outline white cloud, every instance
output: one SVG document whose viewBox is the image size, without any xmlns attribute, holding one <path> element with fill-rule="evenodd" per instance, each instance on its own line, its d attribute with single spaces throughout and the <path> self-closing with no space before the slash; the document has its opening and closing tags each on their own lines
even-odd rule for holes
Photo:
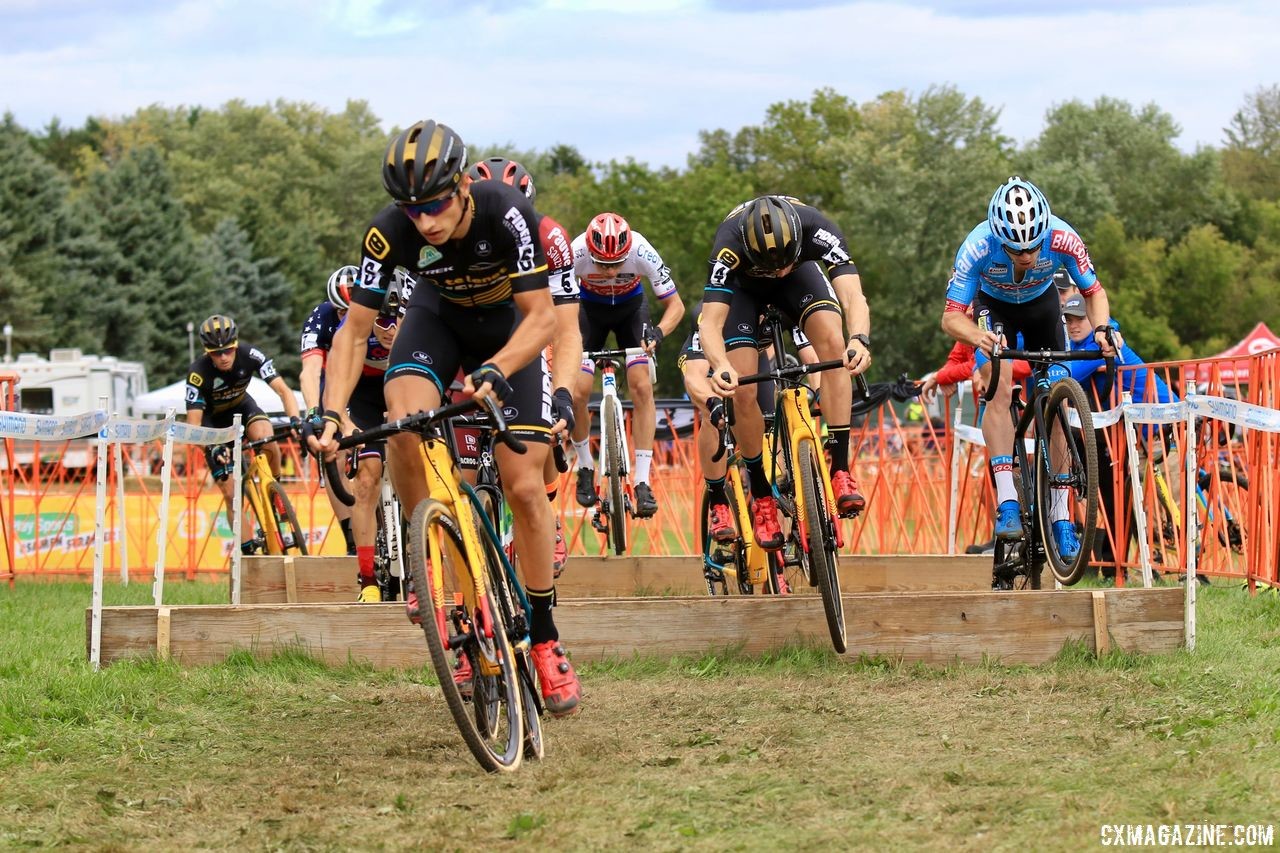
<svg viewBox="0 0 1280 853">
<path fill-rule="evenodd" d="M 1033 14 L 1007 15 L 990 2 L 809 4 L 783 11 L 732 12 L 698 8 L 673 0 L 629 6 L 623 15 L 595 0 L 550 0 L 512 4 L 388 3 L 214 0 L 178 6 L 140 1 L 106 16 L 96 4 L 65 2 L 53 9 L 21 1 L 6 18 L 23 37 L 0 47 L 0 109 L 12 110 L 23 125 L 39 128 L 56 115 L 66 124 L 78 124 L 88 115 L 122 115 L 152 103 L 216 106 L 235 97 L 257 104 L 281 98 L 304 100 L 338 111 L 348 99 L 366 99 L 389 127 L 429 115 L 447 121 L 475 143 L 514 143 L 526 148 L 572 143 L 591 159 L 627 158 L 679 167 L 696 146 L 697 131 L 758 123 L 771 102 L 807 98 L 817 88 L 830 87 L 860 102 L 899 87 L 917 94 L 932 84 L 949 84 L 1002 110 L 1002 129 L 1021 141 L 1036 136 L 1052 104 L 1107 95 L 1139 104 L 1154 102 L 1183 126 L 1182 145 L 1214 144 L 1247 93 L 1277 81 L 1272 55 L 1280 37 L 1280 8 L 1260 3 L 1173 5 L 1155 3 L 1036 7 Z"/>
</svg>

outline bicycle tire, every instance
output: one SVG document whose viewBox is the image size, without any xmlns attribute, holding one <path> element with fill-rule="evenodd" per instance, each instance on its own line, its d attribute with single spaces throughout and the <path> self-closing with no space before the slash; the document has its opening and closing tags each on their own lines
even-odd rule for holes
<svg viewBox="0 0 1280 853">
<path fill-rule="evenodd" d="M 482 768 L 491 772 L 512 771 L 519 767 L 523 754 L 524 723 L 514 655 L 501 615 L 491 593 L 486 589 L 484 601 L 477 601 L 470 585 L 462 534 L 455 518 L 441 502 L 426 498 L 415 507 L 410 525 L 409 562 L 415 591 L 420 591 L 418 604 L 431 662 L 447 707 L 469 750 Z M 491 677 L 500 678 L 497 700 L 503 707 L 500 730 L 493 736 L 486 736 L 477 723 L 480 712 L 471 713 L 454 679 L 454 650 L 467 654 L 473 673 L 473 700 L 477 681 L 482 675 L 482 661 L 488 659 L 498 670 Z M 487 616 L 492 620 L 490 638 L 476 620 Z M 459 589 L 459 569 L 468 585 Z M 469 619 L 469 625 L 456 625 L 460 619 Z M 439 557 L 433 562 L 433 551 Z"/>
<path fill-rule="evenodd" d="M 282 555 L 294 554 L 304 556 L 308 553 L 306 543 L 294 509 L 282 485 L 277 482 L 272 482 L 268 485 L 267 494 L 270 510 L 273 516 L 273 530 L 265 535 L 274 537 Z M 292 536 L 293 546 L 287 545 L 284 539 L 286 529 Z"/>
<path fill-rule="evenodd" d="M 797 465 L 804 503 L 805 537 L 809 553 L 811 575 L 816 578 L 831 639 L 837 652 L 844 653 L 847 648 L 846 631 L 838 572 L 838 555 L 836 551 L 833 521 L 830 514 L 821 480 L 821 469 L 817 456 L 817 450 L 811 438 L 802 438 L 798 443 Z"/>
<path fill-rule="evenodd" d="M 710 521 L 711 493 L 704 489 L 700 505 L 699 535 L 702 547 L 704 581 L 709 595 L 729 595 L 731 591 L 742 594 L 741 582 L 746 573 L 745 558 L 745 544 L 740 534 L 728 542 L 715 542 L 711 536 Z M 732 511 L 732 497 L 726 493 Z"/>
<path fill-rule="evenodd" d="M 501 613 L 501 620 L 506 629 L 516 665 L 516 679 L 521 695 L 523 751 L 526 758 L 541 759 L 546 751 L 541 726 L 542 705 L 536 689 L 536 682 L 527 643 L 516 645 L 529 637 L 529 615 L 513 589 L 498 544 L 483 530 L 479 530 L 480 541 L 485 549 L 489 588 Z M 482 508 L 489 518 L 494 531 L 501 537 L 499 521 L 502 515 L 501 504 L 504 499 L 498 486 L 480 486 L 476 491 Z M 485 721 L 492 727 L 496 721 L 497 706 L 491 705 L 483 716 L 477 704 L 477 722 Z"/>
<path fill-rule="evenodd" d="M 601 407 L 602 438 L 607 444 L 608 467 L 604 474 L 608 480 L 609 508 L 608 518 L 609 536 L 616 556 L 625 553 L 627 536 L 626 529 L 625 494 L 622 481 L 621 440 L 620 433 L 621 425 L 618 421 L 616 403 L 612 405 L 607 403 Z"/>
<path fill-rule="evenodd" d="M 1075 585 L 1083 575 L 1091 557 L 1099 502 L 1097 452 L 1090 411 L 1086 395 L 1077 381 L 1068 376 L 1052 384 L 1044 411 L 1045 434 L 1037 437 L 1035 465 L 1040 466 L 1036 472 L 1037 504 L 1041 534 L 1049 567 L 1057 581 L 1064 586 Z M 1055 432 L 1063 434 L 1067 470 L 1064 475 L 1069 485 L 1073 505 L 1083 502 L 1084 509 L 1079 551 L 1072 561 L 1064 560 L 1059 552 L 1052 528 L 1052 501 L 1055 478 L 1056 460 L 1050 459 L 1052 438 Z M 1069 416 L 1072 409 L 1076 413 L 1080 426 L 1081 441 L 1076 441 Z"/>
</svg>

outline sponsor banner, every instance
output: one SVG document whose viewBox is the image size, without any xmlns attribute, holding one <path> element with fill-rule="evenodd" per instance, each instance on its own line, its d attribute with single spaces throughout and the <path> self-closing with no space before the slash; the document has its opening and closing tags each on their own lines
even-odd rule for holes
<svg viewBox="0 0 1280 853">
<path fill-rule="evenodd" d="M 65 417 L 32 414 L 21 412 L 0 412 L 0 437 L 9 438 L 29 438 L 50 441 L 68 440 L 97 434 L 107 422 L 109 416 L 103 411 L 94 411 L 78 415 Z"/>
</svg>

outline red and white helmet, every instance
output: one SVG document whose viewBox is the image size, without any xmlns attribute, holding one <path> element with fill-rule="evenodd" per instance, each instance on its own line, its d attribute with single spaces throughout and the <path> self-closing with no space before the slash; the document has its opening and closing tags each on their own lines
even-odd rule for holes
<svg viewBox="0 0 1280 853">
<path fill-rule="evenodd" d="M 586 238 L 588 253 L 594 261 L 604 264 L 619 264 L 628 257 L 633 245 L 631 228 L 625 219 L 616 213 L 606 212 L 598 215 L 592 220 L 587 229 Z"/>
</svg>

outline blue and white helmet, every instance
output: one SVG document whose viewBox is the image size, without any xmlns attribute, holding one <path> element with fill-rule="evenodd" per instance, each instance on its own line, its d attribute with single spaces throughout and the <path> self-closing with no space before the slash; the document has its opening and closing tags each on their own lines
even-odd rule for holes
<svg viewBox="0 0 1280 853">
<path fill-rule="evenodd" d="M 1050 207 L 1044 195 L 1034 184 L 1014 175 L 996 190 L 990 201 L 988 215 L 989 226 L 994 234 L 1007 248 L 1019 251 L 1025 251 L 1039 248 L 1048 231 L 1050 218 Z"/>
</svg>

